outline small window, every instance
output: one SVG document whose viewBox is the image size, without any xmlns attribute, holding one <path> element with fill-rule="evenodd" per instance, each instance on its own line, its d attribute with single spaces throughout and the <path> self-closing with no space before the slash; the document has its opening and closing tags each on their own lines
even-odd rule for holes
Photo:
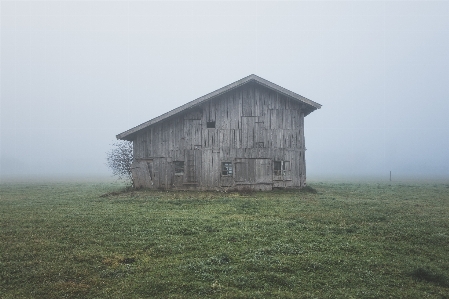
<svg viewBox="0 0 449 299">
<path fill-rule="evenodd" d="M 274 161 L 274 175 L 279 176 L 285 175 L 285 165 L 284 161 Z"/>
<path fill-rule="evenodd" d="M 257 142 L 256 145 L 257 148 L 264 148 L 264 142 Z"/>
<path fill-rule="evenodd" d="M 231 162 L 222 162 L 222 175 L 225 176 L 232 176 L 233 172 L 233 167 Z"/>
<path fill-rule="evenodd" d="M 207 124 L 207 128 L 215 128 L 215 121 L 208 121 Z"/>
<path fill-rule="evenodd" d="M 175 175 L 183 175 L 184 173 L 184 161 L 174 161 L 175 173 Z"/>
</svg>

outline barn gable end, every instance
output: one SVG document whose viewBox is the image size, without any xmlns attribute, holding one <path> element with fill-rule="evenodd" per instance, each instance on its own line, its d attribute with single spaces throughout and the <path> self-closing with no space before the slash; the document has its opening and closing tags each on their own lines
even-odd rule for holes
<svg viewBox="0 0 449 299">
<path fill-rule="evenodd" d="M 133 175 L 135 187 L 192 189 L 249 188 L 261 190 L 270 190 L 277 187 L 301 188 L 306 185 L 304 126 L 304 117 L 322 106 L 252 74 L 251 75 L 161 116 L 118 135 L 118 139 L 133 141 L 134 152 Z"/>
</svg>

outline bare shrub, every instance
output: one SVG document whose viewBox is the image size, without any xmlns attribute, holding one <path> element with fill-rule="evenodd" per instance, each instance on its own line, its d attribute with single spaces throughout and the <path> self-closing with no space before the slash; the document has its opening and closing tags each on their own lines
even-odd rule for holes
<svg viewBox="0 0 449 299">
<path fill-rule="evenodd" d="M 118 177 L 118 179 L 123 180 L 128 183 L 132 186 L 134 186 L 132 176 L 131 170 L 131 166 L 133 162 L 133 146 L 132 142 L 126 141 L 118 141 L 112 144 L 112 148 L 107 154 L 107 163 L 108 167 L 112 170 L 113 175 Z"/>
</svg>

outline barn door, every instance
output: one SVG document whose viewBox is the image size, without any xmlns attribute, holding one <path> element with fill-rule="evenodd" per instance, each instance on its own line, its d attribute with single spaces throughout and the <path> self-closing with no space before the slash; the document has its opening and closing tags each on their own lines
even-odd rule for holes
<svg viewBox="0 0 449 299">
<path fill-rule="evenodd" d="M 184 120 L 184 136 L 185 148 L 188 149 L 192 149 L 192 150 L 196 147 L 201 146 L 202 136 L 202 123 L 200 119 L 188 119 Z"/>
<path fill-rule="evenodd" d="M 172 163 L 168 163 L 167 158 L 155 158 L 153 161 L 153 186 L 156 188 L 160 188 L 167 189 L 171 187 L 173 183 L 173 175 L 172 167 L 173 169 Z"/>
<path fill-rule="evenodd" d="M 198 178 L 201 172 L 202 153 L 201 149 L 197 148 L 193 150 L 186 150 L 185 153 L 185 168 L 186 172 L 185 181 L 187 183 L 198 183 Z"/>
<path fill-rule="evenodd" d="M 259 117 L 255 116 L 249 117 L 242 117 L 242 148 L 264 148 L 264 142 L 265 126 L 263 121 L 259 121 Z"/>
<path fill-rule="evenodd" d="M 256 183 L 261 183 L 265 184 L 272 183 L 272 160 L 270 159 L 255 159 L 255 168 L 256 176 L 255 174 L 256 179 Z"/>
<path fill-rule="evenodd" d="M 235 180 L 236 184 L 268 184 L 272 183 L 272 167 L 270 159 L 236 159 L 235 164 Z"/>
<path fill-rule="evenodd" d="M 257 117 L 242 117 L 242 147 L 245 148 L 253 148 L 255 147 L 256 139 L 255 141 L 256 133 L 256 123 L 258 119 Z"/>
<path fill-rule="evenodd" d="M 252 159 L 236 159 L 234 164 L 235 166 L 235 183 L 238 184 L 250 184 L 251 176 L 249 172 L 250 166 L 250 160 Z"/>
<path fill-rule="evenodd" d="M 151 188 L 153 185 L 152 175 L 153 167 L 153 160 L 139 159 L 135 159 L 131 165 L 131 169 L 134 185 L 137 188 Z"/>
</svg>

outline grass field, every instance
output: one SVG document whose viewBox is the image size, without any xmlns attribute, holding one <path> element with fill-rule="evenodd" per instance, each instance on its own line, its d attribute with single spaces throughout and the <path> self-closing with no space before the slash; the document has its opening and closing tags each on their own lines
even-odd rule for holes
<svg viewBox="0 0 449 299">
<path fill-rule="evenodd" d="M 136 191 L 120 193 L 122 187 L 109 183 L 2 183 L 0 187 L 0 298 L 449 298 L 449 183 L 315 183 L 311 186 L 318 192 L 279 191 L 248 193 Z"/>
</svg>

